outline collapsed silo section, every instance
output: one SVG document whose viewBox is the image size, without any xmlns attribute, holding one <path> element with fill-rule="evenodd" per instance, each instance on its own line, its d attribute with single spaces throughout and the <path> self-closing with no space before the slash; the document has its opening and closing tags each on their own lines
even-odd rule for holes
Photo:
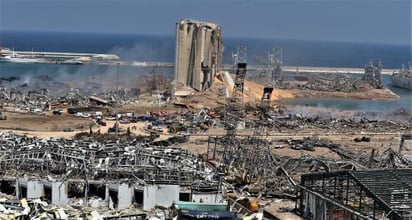
<svg viewBox="0 0 412 220">
<path fill-rule="evenodd" d="M 176 24 L 176 44 L 175 67 L 175 78 L 177 89 L 181 86 L 188 86 L 198 91 L 203 91 L 211 87 L 215 75 L 217 71 L 221 66 L 222 62 L 222 53 L 223 49 L 221 27 L 217 24 L 192 20 L 182 20 Z"/>
</svg>

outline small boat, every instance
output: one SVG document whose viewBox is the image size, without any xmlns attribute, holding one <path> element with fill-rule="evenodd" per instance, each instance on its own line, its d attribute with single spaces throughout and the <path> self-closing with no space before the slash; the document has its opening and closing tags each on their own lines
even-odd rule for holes
<svg viewBox="0 0 412 220">
<path fill-rule="evenodd" d="M 62 62 L 62 64 L 66 64 L 77 65 L 83 64 L 83 62 L 81 60 L 77 59 L 68 59 L 70 60 L 66 60 Z"/>
<path fill-rule="evenodd" d="M 412 69 L 410 64 L 409 63 L 408 68 L 405 68 L 403 64 L 402 66 L 403 67 L 399 70 L 394 71 L 391 77 L 391 79 L 393 86 L 405 89 L 412 90 Z"/>
</svg>

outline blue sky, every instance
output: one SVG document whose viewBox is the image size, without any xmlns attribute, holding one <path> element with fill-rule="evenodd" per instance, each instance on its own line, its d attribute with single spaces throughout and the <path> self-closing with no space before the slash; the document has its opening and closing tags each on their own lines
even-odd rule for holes
<svg viewBox="0 0 412 220">
<path fill-rule="evenodd" d="M 175 35 L 175 23 L 181 19 L 188 18 L 218 23 L 223 27 L 223 36 L 232 37 L 268 38 L 275 39 L 295 39 L 362 42 L 403 44 L 411 45 L 411 0 L 133 0 L 0 0 L 0 30 L 60 31 L 79 32 L 95 32 Z"/>
</svg>

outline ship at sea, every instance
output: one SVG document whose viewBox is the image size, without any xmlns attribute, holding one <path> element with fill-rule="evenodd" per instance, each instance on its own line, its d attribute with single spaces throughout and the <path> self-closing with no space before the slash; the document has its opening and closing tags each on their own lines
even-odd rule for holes
<svg viewBox="0 0 412 220">
<path fill-rule="evenodd" d="M 1 62 L 6 63 L 43 63 L 44 61 L 40 59 L 29 58 L 25 58 L 13 57 L 9 55 L 5 55 L 7 56 L 0 56 L 0 64 Z"/>
<path fill-rule="evenodd" d="M 412 70 L 411 65 L 409 62 L 407 69 L 403 64 L 401 69 L 396 71 L 392 74 L 391 79 L 393 86 L 410 90 L 412 90 Z"/>
<path fill-rule="evenodd" d="M 27 57 L 21 56 L 14 52 L 14 48 L 12 51 L 8 48 L 0 48 L 0 64 L 1 62 L 6 63 L 43 63 L 45 59 Z"/>
</svg>

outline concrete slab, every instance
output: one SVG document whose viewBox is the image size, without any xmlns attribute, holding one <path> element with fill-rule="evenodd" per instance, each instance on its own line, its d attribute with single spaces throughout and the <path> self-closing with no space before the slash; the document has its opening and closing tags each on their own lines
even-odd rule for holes
<svg viewBox="0 0 412 220">
<path fill-rule="evenodd" d="M 53 205 L 65 205 L 69 202 L 68 197 L 68 192 L 67 185 L 63 182 L 53 182 L 51 183 L 52 195 L 52 201 L 51 201 Z"/>
</svg>

